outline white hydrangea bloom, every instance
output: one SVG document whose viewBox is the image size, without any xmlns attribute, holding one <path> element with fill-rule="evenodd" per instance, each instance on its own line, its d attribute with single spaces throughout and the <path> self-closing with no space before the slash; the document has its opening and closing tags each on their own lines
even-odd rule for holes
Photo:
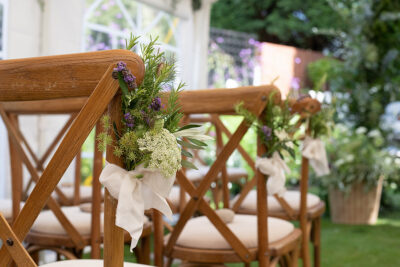
<svg viewBox="0 0 400 267">
<path fill-rule="evenodd" d="M 181 168 L 181 150 L 177 143 L 175 136 L 165 129 L 162 129 L 156 133 L 152 132 L 148 132 L 141 138 L 137 140 L 139 147 L 141 151 L 151 152 L 151 156 L 148 167 L 150 169 L 158 170 L 167 178 L 173 177 L 177 171 Z"/>
</svg>

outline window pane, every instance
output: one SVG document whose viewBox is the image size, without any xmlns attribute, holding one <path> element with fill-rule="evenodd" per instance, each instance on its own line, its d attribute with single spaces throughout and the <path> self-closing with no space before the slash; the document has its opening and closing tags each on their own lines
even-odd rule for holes
<svg viewBox="0 0 400 267">
<path fill-rule="evenodd" d="M 86 36 L 86 51 L 92 51 L 107 50 L 111 49 L 112 45 L 112 37 L 108 34 L 100 32 L 93 30 L 88 30 Z"/>
</svg>

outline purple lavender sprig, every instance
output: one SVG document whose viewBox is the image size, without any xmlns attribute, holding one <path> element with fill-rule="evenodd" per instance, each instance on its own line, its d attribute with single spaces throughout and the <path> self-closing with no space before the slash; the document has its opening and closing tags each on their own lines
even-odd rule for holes
<svg viewBox="0 0 400 267">
<path fill-rule="evenodd" d="M 162 106 L 161 103 L 161 98 L 159 97 L 155 97 L 157 98 L 154 98 L 152 102 L 149 106 L 149 109 L 151 109 L 155 111 L 159 111 L 160 110 Z"/>
<path fill-rule="evenodd" d="M 134 89 L 137 87 L 136 82 L 136 78 L 127 67 L 126 63 L 121 61 L 117 63 L 117 67 L 113 69 L 112 77 L 115 79 L 118 79 L 118 73 L 121 73 L 123 77 L 124 82 L 127 84 L 128 88 L 133 89 Z"/>
<path fill-rule="evenodd" d="M 124 114 L 124 116 L 125 122 L 127 127 L 132 128 L 134 127 L 134 117 L 128 112 Z"/>
<path fill-rule="evenodd" d="M 269 127 L 265 125 L 264 125 L 261 130 L 262 130 L 263 133 L 266 141 L 270 140 L 272 136 L 272 129 Z"/>
</svg>

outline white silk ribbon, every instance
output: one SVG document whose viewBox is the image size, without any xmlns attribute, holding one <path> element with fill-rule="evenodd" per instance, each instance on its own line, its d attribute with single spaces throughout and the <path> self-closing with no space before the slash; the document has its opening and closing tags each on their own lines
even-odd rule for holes
<svg viewBox="0 0 400 267">
<path fill-rule="evenodd" d="M 285 172 L 289 173 L 290 170 L 284 161 L 280 156 L 278 152 L 274 152 L 271 158 L 261 158 L 257 157 L 255 164 L 255 167 L 260 170 L 264 174 L 269 176 L 267 183 L 267 191 L 269 195 L 277 194 L 281 197 L 286 192 L 285 183 L 286 181 Z"/>
<path fill-rule="evenodd" d="M 306 137 L 303 143 L 302 154 L 305 157 L 309 159 L 310 163 L 310 164 L 313 168 L 317 176 L 321 176 L 326 175 L 330 173 L 327 156 L 324 143 L 319 139 L 314 139 L 310 137 Z"/>
<path fill-rule="evenodd" d="M 137 166 L 134 171 L 128 171 L 114 164 L 107 164 L 100 175 L 100 181 L 108 190 L 112 197 L 118 199 L 118 203 L 116 213 L 116 220 L 115 224 L 129 232 L 132 238 L 131 245 L 131 251 L 135 248 L 142 233 L 145 220 L 144 210 L 153 208 L 158 210 L 168 217 L 172 219 L 172 212 L 165 198 L 168 196 L 176 177 L 166 178 L 158 171 L 145 168 L 141 165 Z M 143 178 L 137 178 L 139 174 Z"/>
</svg>

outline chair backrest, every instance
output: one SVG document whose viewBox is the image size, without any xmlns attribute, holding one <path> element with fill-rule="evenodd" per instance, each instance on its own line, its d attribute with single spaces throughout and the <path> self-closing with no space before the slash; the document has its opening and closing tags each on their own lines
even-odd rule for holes
<svg viewBox="0 0 400 267">
<path fill-rule="evenodd" d="M 190 199 L 181 212 L 180 217 L 170 235 L 164 251 L 162 246 L 163 242 L 163 231 L 161 218 L 158 212 L 154 212 L 155 236 L 155 265 L 162 266 L 163 254 L 170 256 L 177 241 L 183 229 L 190 218 L 198 211 L 206 216 L 231 246 L 241 260 L 247 263 L 258 259 L 263 267 L 270 260 L 266 253 L 268 249 L 268 242 L 264 242 L 268 239 L 266 196 L 266 181 L 263 174 L 256 170 L 255 181 L 258 188 L 258 214 L 257 218 L 258 222 L 258 255 L 251 254 L 241 241 L 226 225 L 206 201 L 204 197 L 214 179 L 223 168 L 235 149 L 237 149 L 241 140 L 248 130 L 250 126 L 244 119 L 236 130 L 231 136 L 228 141 L 220 150 L 214 163 L 198 186 L 196 188 L 186 176 L 183 170 L 178 171 L 177 176 L 177 180 L 181 187 L 190 195 Z M 219 89 L 209 90 L 187 91 L 183 92 L 179 99 L 183 113 L 188 116 L 194 114 L 235 115 L 235 105 L 243 102 L 245 108 L 251 111 L 254 115 L 258 117 L 263 113 L 270 95 L 274 92 L 274 101 L 280 101 L 280 94 L 278 89 L 273 86 L 252 86 L 233 89 Z M 262 156 L 264 149 L 259 141 L 258 146 L 258 155 Z"/>
<path fill-rule="evenodd" d="M 69 128 L 79 112 L 87 101 L 86 97 L 74 98 L 16 102 L 3 102 L 1 109 L 3 109 L 13 124 L 8 127 L 13 129 L 13 132 L 17 132 L 19 136 L 14 136 L 10 132 L 10 150 L 11 176 L 13 207 L 13 218 L 15 219 L 20 210 L 20 203 L 21 199 L 25 200 L 33 183 L 36 183 L 40 172 L 44 170 L 44 165 L 49 157 Z M 21 132 L 17 120 L 19 115 L 51 115 L 57 115 L 63 114 L 71 116 L 52 141 L 41 157 L 36 155 Z M 92 207 L 91 248 L 92 258 L 100 258 L 100 228 L 101 200 L 101 188 L 99 180 L 99 176 L 103 165 L 103 153 L 94 148 L 93 167 Z M 75 158 L 75 170 L 73 184 L 73 192 L 72 199 L 68 198 L 58 186 L 55 188 L 55 192 L 61 205 L 80 205 L 81 164 L 81 151 L 79 151 Z M 22 151 L 25 158 L 29 158 L 22 147 L 23 144 L 32 161 L 28 170 L 36 169 L 37 175 L 31 176 L 24 190 L 22 190 L 23 179 L 22 174 L 22 164 L 21 157 L 18 153 Z M 101 123 L 96 124 L 95 140 L 100 131 Z M 67 223 L 63 220 L 60 223 L 68 233 Z M 63 211 L 56 206 L 55 213 L 60 213 Z M 18 145 L 16 149 L 14 142 Z"/>
<path fill-rule="evenodd" d="M 121 120 L 121 110 L 120 97 L 117 93 L 119 88 L 118 82 L 112 78 L 112 72 L 117 62 L 124 61 L 137 79 L 137 83 L 141 83 L 145 71 L 143 63 L 139 56 L 129 51 L 123 50 L 107 51 L 66 55 L 14 60 L 0 61 L 0 101 L 25 101 L 58 99 L 78 97 L 88 97 L 87 101 L 75 119 L 37 183 L 13 225 L 12 230 L 14 237 L 10 236 L 11 240 L 19 241 L 23 240 L 43 207 L 46 203 L 53 211 L 59 208 L 57 203 L 50 197 L 68 166 L 80 149 L 90 132 L 107 108 L 112 119 L 118 124 Z M 106 267 L 123 267 L 123 230 L 115 226 L 116 200 L 111 197 L 106 190 L 105 203 L 104 262 Z M 13 255 L 3 246 L 0 251 L 0 266 L 7 266 Z M 107 161 L 123 167 L 121 160 L 115 157 L 111 151 L 107 151 Z M 8 130 L 15 136 L 19 135 L 10 127 L 11 123 L 3 109 L 1 113 Z M 78 236 L 73 235 L 73 240 L 79 245 L 84 246 Z M 63 213 L 56 213 L 56 218 L 64 219 Z M 23 153 L 20 153 L 25 164 L 29 166 L 28 160 L 24 159 Z M 73 232 L 72 225 L 67 225 L 68 231 Z M 1 239 L 8 239 L 9 234 Z M 35 174 L 34 169 L 31 174 Z"/>
</svg>

